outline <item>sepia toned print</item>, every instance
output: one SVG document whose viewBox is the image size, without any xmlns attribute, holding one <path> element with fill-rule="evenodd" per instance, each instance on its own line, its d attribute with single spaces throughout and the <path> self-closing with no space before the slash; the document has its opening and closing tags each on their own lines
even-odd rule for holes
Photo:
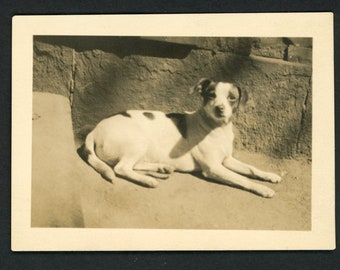
<svg viewBox="0 0 340 270">
<path fill-rule="evenodd" d="M 316 126 L 326 129 L 317 110 L 321 107 L 319 102 L 330 95 L 320 95 L 320 82 L 326 85 L 325 76 L 321 76 L 320 61 L 330 58 L 320 57 L 320 53 L 326 46 L 321 46 L 320 32 L 306 31 L 256 31 L 251 33 L 241 28 L 239 32 L 197 30 L 195 23 L 176 35 L 173 31 L 146 31 L 140 22 L 140 30 L 112 31 L 107 32 L 90 28 L 86 31 L 30 31 L 30 35 L 23 35 L 28 63 L 23 66 L 28 73 L 14 83 L 14 104 L 17 104 L 18 82 L 26 80 L 30 93 L 27 99 L 31 104 L 21 116 L 30 111 L 30 117 L 21 122 L 31 127 L 27 137 L 18 139 L 13 153 L 21 141 L 31 149 L 31 161 L 22 167 L 25 176 L 19 189 L 15 161 L 13 169 L 13 250 L 210 250 L 331 248 L 334 235 L 330 225 L 335 220 L 332 214 L 332 177 L 326 173 L 333 162 L 322 164 L 321 148 L 326 153 L 330 147 L 326 142 L 321 144 Z M 212 23 L 218 30 L 223 20 L 218 15 L 214 18 L 188 15 L 186 21 Z M 141 20 L 148 26 L 148 17 L 112 17 L 107 24 L 114 25 L 119 20 Z M 14 65 L 14 79 L 19 73 L 19 65 Z M 292 20 L 302 24 L 295 16 L 286 14 Z M 75 26 L 84 18 L 75 16 Z M 104 22 L 96 15 L 98 25 Z M 324 236 L 322 242 L 318 237 L 322 231 Z M 168 17 L 156 17 L 161 22 Z M 18 50 L 14 50 L 14 55 L 20 55 Z M 271 19 L 280 21 L 279 16 Z"/>
<path fill-rule="evenodd" d="M 73 227 L 226 229 L 309 230 L 311 222 L 311 112 L 312 38 L 306 38 L 152 37 L 58 37 L 38 36 L 34 38 L 33 87 L 35 102 L 32 110 L 40 117 L 33 121 L 32 227 Z M 53 142 L 46 140 L 46 148 L 52 151 L 51 146 L 65 139 L 48 161 L 44 149 L 39 157 L 34 147 L 43 148 L 41 137 L 48 139 L 47 131 L 51 131 Z M 49 200 L 45 197 L 49 192 L 41 192 L 40 188 L 50 188 L 53 182 L 57 183 Z M 265 202 L 254 195 L 245 193 L 233 187 L 250 191 L 255 194 L 272 199 Z M 80 158 L 81 157 L 100 174 L 95 174 Z M 75 147 L 70 129 L 71 125 L 76 139 Z M 64 97 L 63 105 L 53 101 Z M 59 119 L 55 126 L 55 114 L 66 119 Z M 66 161 L 62 168 L 57 158 Z M 41 174 L 42 163 L 48 171 Z M 50 178 L 45 176 L 55 167 Z M 37 111 L 48 104 L 45 111 Z M 69 146 L 62 152 L 62 145 Z M 78 147 L 79 158 L 74 152 Z M 73 158 L 65 160 L 65 155 Z"/>
</svg>

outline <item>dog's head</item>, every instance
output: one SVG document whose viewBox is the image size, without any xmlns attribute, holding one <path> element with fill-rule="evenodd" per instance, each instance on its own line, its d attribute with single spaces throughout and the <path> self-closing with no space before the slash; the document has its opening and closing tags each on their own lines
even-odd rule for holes
<svg viewBox="0 0 340 270">
<path fill-rule="evenodd" d="M 204 100 L 203 108 L 208 117 L 212 118 L 216 122 L 222 124 L 227 123 L 231 120 L 231 116 L 235 113 L 239 106 L 247 101 L 247 93 L 243 91 L 238 87 L 231 83 L 221 82 L 216 83 L 216 82 L 203 78 L 194 86 L 193 90 L 201 94 Z"/>
</svg>

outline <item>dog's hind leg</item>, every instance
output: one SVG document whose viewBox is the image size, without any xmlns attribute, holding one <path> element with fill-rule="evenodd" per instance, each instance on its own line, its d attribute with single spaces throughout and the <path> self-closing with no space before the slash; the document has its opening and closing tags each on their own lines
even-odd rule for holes
<svg viewBox="0 0 340 270">
<path fill-rule="evenodd" d="M 166 164 L 158 163 L 138 162 L 140 163 L 135 164 L 134 169 L 137 170 L 146 171 L 150 171 L 167 174 L 172 174 L 170 173 L 174 172 L 174 167 L 171 166 Z"/>
<path fill-rule="evenodd" d="M 174 172 L 174 167 L 170 165 L 166 164 L 158 163 L 140 162 L 138 162 L 134 167 L 135 170 L 148 171 L 157 172 L 159 173 L 170 174 Z"/>
<path fill-rule="evenodd" d="M 94 142 L 93 135 L 91 132 L 87 137 L 84 145 L 80 148 L 78 152 L 84 160 L 88 163 L 106 180 L 112 183 L 116 179 L 115 174 L 113 170 L 110 166 L 100 159 L 98 157 L 95 152 L 94 147 Z"/>
<path fill-rule="evenodd" d="M 133 160 L 130 157 L 125 159 L 124 158 L 120 160 L 116 166 L 114 168 L 114 172 L 115 170 L 116 174 L 131 181 L 141 185 L 154 188 L 158 185 L 158 181 L 154 178 L 150 176 L 141 174 L 134 171 L 135 161 Z"/>
<path fill-rule="evenodd" d="M 166 164 L 156 163 L 143 162 L 139 162 L 134 166 L 134 170 L 142 171 L 146 171 L 148 176 L 149 175 L 150 175 L 157 178 L 164 179 L 168 179 L 170 175 L 170 174 L 174 172 L 174 167 L 171 166 Z"/>
<path fill-rule="evenodd" d="M 108 181 L 112 183 L 115 179 L 116 177 L 114 172 L 112 168 L 108 165 L 98 159 L 95 155 L 91 154 L 89 155 L 88 156 L 88 163 L 99 173 L 100 173 L 103 178 Z"/>
</svg>

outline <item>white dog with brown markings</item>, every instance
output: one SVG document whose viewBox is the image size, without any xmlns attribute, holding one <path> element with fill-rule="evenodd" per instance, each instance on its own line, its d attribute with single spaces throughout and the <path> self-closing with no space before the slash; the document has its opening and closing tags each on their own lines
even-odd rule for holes
<svg viewBox="0 0 340 270">
<path fill-rule="evenodd" d="M 216 83 L 208 79 L 202 79 L 192 88 L 201 94 L 204 100 L 202 107 L 194 113 L 176 114 L 167 114 L 157 111 L 150 111 L 130 110 L 102 120 L 87 136 L 82 148 L 85 159 L 102 177 L 111 182 L 115 179 L 115 174 L 129 180 L 148 187 L 156 187 L 158 183 L 157 178 L 167 178 L 172 171 L 187 172 L 201 171 L 205 177 L 218 182 L 243 189 L 270 199 L 275 193 L 271 188 L 254 182 L 250 178 L 256 178 L 273 183 L 281 182 L 281 177 L 273 173 L 263 171 L 237 160 L 233 156 L 233 142 L 234 136 L 233 131 L 232 116 L 247 95 L 232 83 L 220 82 Z M 137 171 L 145 171 L 150 173 L 146 174 Z"/>
</svg>

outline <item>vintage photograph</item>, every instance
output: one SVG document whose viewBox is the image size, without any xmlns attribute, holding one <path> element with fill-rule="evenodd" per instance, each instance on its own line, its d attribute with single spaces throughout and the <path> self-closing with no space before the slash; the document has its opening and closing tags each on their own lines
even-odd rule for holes
<svg viewBox="0 0 340 270">
<path fill-rule="evenodd" d="M 138 250 L 252 250 L 333 249 L 335 244 L 334 187 L 333 58 L 332 13 L 314 14 L 211 14 L 96 16 L 16 16 L 13 21 L 12 200 L 12 251 Z"/>
<path fill-rule="evenodd" d="M 188 37 L 98 36 L 33 36 L 33 85 L 32 202 L 31 227 L 139 228 L 162 229 L 285 230 L 311 230 L 312 102 L 312 61 L 313 39 L 308 37 Z"/>
</svg>

